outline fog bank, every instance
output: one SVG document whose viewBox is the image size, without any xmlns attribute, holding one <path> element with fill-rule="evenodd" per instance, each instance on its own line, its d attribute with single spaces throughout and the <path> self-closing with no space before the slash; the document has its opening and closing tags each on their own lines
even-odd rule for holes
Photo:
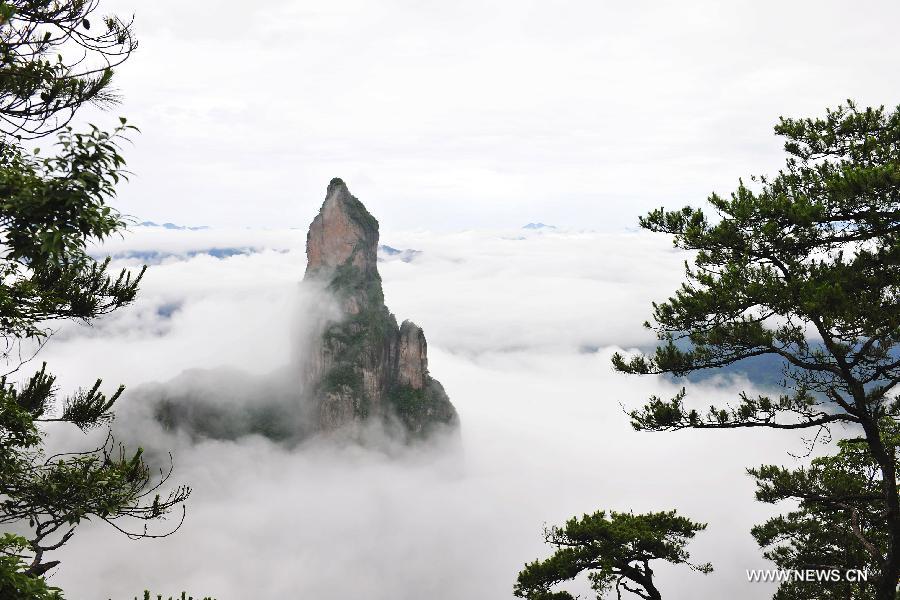
<svg viewBox="0 0 900 600">
<path fill-rule="evenodd" d="M 133 394 L 123 396 L 118 427 L 132 438 L 175 452 L 175 479 L 195 488 L 184 527 L 170 539 L 130 542 L 103 525 L 83 527 L 62 554 L 63 566 L 52 579 L 74 598 L 131 598 L 146 587 L 167 594 L 182 590 L 223 600 L 251 598 L 483 599 L 511 597 L 512 584 L 523 563 L 550 553 L 542 541 L 542 526 L 600 508 L 641 511 L 673 508 L 710 526 L 690 547 L 697 562 L 713 561 L 716 573 L 706 576 L 659 566 L 660 586 L 668 599 L 770 597 L 769 586 L 746 583 L 745 569 L 766 567 L 748 531 L 771 510 L 756 504 L 744 468 L 764 462 L 793 463 L 784 450 L 802 448 L 795 434 L 757 431 L 653 433 L 632 432 L 622 407 L 634 408 L 651 394 L 674 395 L 681 383 L 612 373 L 611 352 L 651 342 L 641 324 L 649 315 L 650 301 L 662 299 L 678 285 L 683 258 L 663 239 L 642 234 L 513 231 L 446 234 L 385 232 L 381 241 L 396 248 L 421 250 L 410 262 L 388 259 L 380 264 L 388 308 L 420 323 L 428 334 L 430 372 L 444 383 L 463 424 L 459 439 L 438 440 L 432 446 L 363 448 L 316 441 L 289 448 L 256 436 L 233 441 L 194 441 L 162 431 Z M 102 375 L 109 385 L 166 382 L 190 369 L 232 368 L 260 377 L 286 367 L 296 349 L 296 334 L 318 299 L 298 284 L 305 263 L 301 238 L 285 232 L 250 232 L 258 251 L 222 258 L 189 252 L 208 246 L 213 232 L 176 232 L 178 236 L 139 230 L 121 244 L 169 252 L 172 256 L 149 270 L 139 302 L 91 328 L 67 326 L 43 353 L 65 390 Z M 701 406 L 730 399 L 750 385 L 746 380 L 720 378 L 689 386 L 688 400 Z"/>
</svg>

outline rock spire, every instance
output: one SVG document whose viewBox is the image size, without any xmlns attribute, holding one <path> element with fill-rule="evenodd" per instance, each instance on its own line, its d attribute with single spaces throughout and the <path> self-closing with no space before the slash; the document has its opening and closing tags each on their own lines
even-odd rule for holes
<svg viewBox="0 0 900 600">
<path fill-rule="evenodd" d="M 304 388 L 310 391 L 319 431 L 332 431 L 373 419 L 400 424 L 411 437 L 423 437 L 439 427 L 455 427 L 458 421 L 456 412 L 441 384 L 429 375 L 427 360 L 427 345 L 423 330 L 409 320 L 398 326 L 396 319 L 385 306 L 381 280 L 377 267 L 378 222 L 350 192 L 343 180 L 335 178 L 328 185 L 325 201 L 310 227 L 307 239 L 307 264 L 305 279 L 322 282 L 336 299 L 341 309 L 341 319 L 327 324 L 303 369 Z"/>
</svg>

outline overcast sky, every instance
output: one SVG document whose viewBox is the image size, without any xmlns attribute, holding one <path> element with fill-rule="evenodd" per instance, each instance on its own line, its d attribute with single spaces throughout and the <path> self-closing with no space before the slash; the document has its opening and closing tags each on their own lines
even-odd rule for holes
<svg viewBox="0 0 900 600">
<path fill-rule="evenodd" d="M 104 4 L 121 13 L 135 13 L 140 50 L 118 73 L 117 84 L 125 100 L 114 112 L 126 115 L 144 131 L 127 155 L 136 178 L 122 193 L 122 209 L 140 218 L 193 224 L 306 227 L 322 201 L 328 180 L 340 175 L 386 226 L 403 229 L 455 229 L 514 226 L 537 220 L 564 226 L 616 230 L 635 225 L 636 215 L 654 206 L 701 202 L 711 190 L 729 192 L 739 176 L 773 171 L 781 162 L 781 144 L 770 129 L 779 115 L 812 116 L 850 97 L 865 105 L 900 103 L 900 80 L 894 76 L 900 41 L 895 31 L 900 5 L 895 2 L 766 1 L 706 2 L 506 1 L 502 2 L 363 0 L 237 2 L 203 0 L 142 2 L 113 0 Z"/>
</svg>

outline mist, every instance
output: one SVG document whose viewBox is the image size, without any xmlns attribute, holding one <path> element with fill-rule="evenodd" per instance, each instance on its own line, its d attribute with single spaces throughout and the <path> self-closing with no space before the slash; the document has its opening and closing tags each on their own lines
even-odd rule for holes
<svg viewBox="0 0 900 600">
<path fill-rule="evenodd" d="M 737 374 L 696 383 L 614 374 L 609 363 L 613 351 L 651 345 L 654 339 L 640 324 L 649 317 L 651 303 L 676 290 L 685 258 L 662 236 L 565 231 L 382 232 L 382 244 L 421 251 L 407 262 L 386 255 L 380 265 L 388 308 L 421 324 L 428 338 L 430 373 L 443 383 L 460 416 L 461 432 L 407 447 L 371 430 L 372 444 L 348 444 L 318 437 L 287 445 L 253 435 L 221 441 L 164 430 L 152 415 L 152 390 L 196 387 L 227 403 L 257 402 L 273 393 L 244 394 L 228 375 L 278 386 L 274 373 L 289 383 L 291 365 L 305 349 L 299 341 L 329 307 L 321 291 L 299 285 L 305 262 L 302 232 L 247 230 L 164 231 L 141 227 L 95 252 L 121 256 L 112 266 L 134 265 L 127 252 L 154 250 L 167 256 L 149 269 L 137 303 L 89 327 L 65 326 L 42 353 L 65 391 L 103 376 L 106 387 L 127 384 L 115 427 L 124 440 L 145 445 L 157 459 L 172 451 L 175 462 L 173 481 L 194 487 L 185 524 L 176 534 L 161 540 L 129 541 L 102 524 L 85 525 L 59 555 L 64 564 L 51 579 L 72 597 L 125 599 L 149 589 L 168 594 L 182 591 L 219 598 L 510 599 L 516 575 L 525 562 L 549 555 L 541 528 L 599 509 L 642 511 L 672 509 L 710 525 L 689 547 L 696 562 L 712 561 L 716 572 L 707 576 L 659 565 L 660 589 L 672 599 L 771 597 L 771 586 L 746 582 L 745 570 L 767 567 L 748 531 L 773 511 L 753 501 L 753 484 L 743 469 L 766 462 L 796 464 L 788 452 L 804 449 L 796 434 L 760 431 L 635 433 L 624 410 L 637 407 L 650 395 L 670 396 L 687 384 L 689 402 L 701 407 L 730 400 L 755 384 Z M 214 247 L 249 247 L 248 252 L 217 259 L 204 251 Z M 88 443 L 76 435 L 53 432 L 58 443 Z M 567 588 L 591 594 L 585 580 Z"/>
</svg>

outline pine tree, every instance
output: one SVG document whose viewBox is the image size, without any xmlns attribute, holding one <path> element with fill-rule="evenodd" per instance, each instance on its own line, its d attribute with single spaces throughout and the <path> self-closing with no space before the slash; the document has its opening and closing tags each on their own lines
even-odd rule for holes
<svg viewBox="0 0 900 600">
<path fill-rule="evenodd" d="M 694 253 L 693 264 L 685 263 L 687 281 L 667 301 L 653 306 L 653 323 L 646 323 L 662 342 L 652 355 L 614 356 L 613 366 L 624 373 L 685 375 L 699 370 L 718 368 L 764 354 L 784 360 L 784 393 L 778 397 L 741 395 L 735 404 L 710 407 L 706 412 L 687 406 L 685 389 L 669 400 L 654 397 L 642 408 L 631 412 L 632 425 L 639 430 L 754 428 L 811 429 L 820 433 L 837 423 L 859 433 L 880 473 L 880 503 L 876 517 L 882 521 L 888 538 L 875 598 L 895 600 L 900 564 L 900 498 L 897 487 L 896 446 L 886 441 L 884 422 L 900 418 L 897 388 L 900 378 L 900 110 L 859 109 L 851 102 L 815 119 L 781 119 L 774 131 L 785 138 L 786 166 L 773 177 L 752 178 L 727 198 L 714 194 L 708 198 L 717 216 L 710 220 L 701 209 L 656 210 L 640 220 L 642 228 L 672 235 L 676 246 Z"/>
<path fill-rule="evenodd" d="M 775 596 L 776 600 L 796 600 L 813 597 L 829 600 L 862 600 L 873 597 L 889 547 L 889 538 L 883 514 L 882 473 L 863 438 L 838 440 L 838 453 L 813 459 L 808 467 L 789 469 L 773 465 L 765 465 L 748 471 L 757 483 L 756 499 L 773 505 L 787 501 L 797 507 L 786 514 L 774 517 L 752 529 L 753 536 L 765 551 L 764 555 L 781 569 L 802 571 L 808 569 L 835 571 L 842 575 L 827 584 L 798 580 L 782 581 Z M 891 419 L 884 419 L 882 426 L 887 446 L 896 447 L 900 442 L 900 429 Z M 855 574 L 846 578 L 848 572 Z"/>
<path fill-rule="evenodd" d="M 575 600 L 568 591 L 553 591 L 554 586 L 573 579 L 583 572 L 587 572 L 592 588 L 599 598 L 606 592 L 615 591 L 619 599 L 624 590 L 646 600 L 660 600 L 662 596 L 654 580 L 654 572 L 650 562 L 657 561 L 686 565 L 691 569 L 704 574 L 712 572 L 711 564 L 692 564 L 686 548 L 687 544 L 705 525 L 680 516 L 674 511 L 637 514 L 599 511 L 592 514 L 570 519 L 563 527 L 551 527 L 545 531 L 545 542 L 558 548 L 550 558 L 529 563 L 520 571 L 513 595 L 531 600 Z"/>
<path fill-rule="evenodd" d="M 176 509 L 182 520 L 190 488 L 170 485 L 171 465 L 158 471 L 145 464 L 141 449 L 128 450 L 109 435 L 94 450 L 46 455 L 44 423 L 60 422 L 85 431 L 109 426 L 122 386 L 110 393 L 101 391 L 101 380 L 61 398 L 54 378 L 44 365 L 21 385 L 8 378 L 28 365 L 30 348 L 40 349 L 50 336 L 49 325 L 66 319 L 88 323 L 134 301 L 143 272 L 109 273 L 109 261 L 95 261 L 85 248 L 123 230 L 126 222 L 108 203 L 115 197 L 116 185 L 127 175 L 120 148 L 123 138 L 136 130 L 123 119 L 111 133 L 92 126 L 85 132 L 76 132 L 68 124 L 77 110 L 86 103 L 107 104 L 116 99 L 110 91 L 113 67 L 121 63 L 136 46 L 129 24 L 115 17 L 94 18 L 98 0 L 55 2 L 44 0 L 0 0 L 0 245 L 0 334 L 6 343 L 2 355 L 10 370 L 0 378 L 0 523 L 29 533 L 0 535 L 0 598 L 60 599 L 61 591 L 46 584 L 44 574 L 58 564 L 46 556 L 70 541 L 78 526 L 86 520 L 101 520 L 133 539 L 171 534 L 182 522 L 155 530 L 147 527 Z M 38 137 L 57 133 L 55 152 L 46 158 L 25 149 L 21 139 Z"/>
</svg>

